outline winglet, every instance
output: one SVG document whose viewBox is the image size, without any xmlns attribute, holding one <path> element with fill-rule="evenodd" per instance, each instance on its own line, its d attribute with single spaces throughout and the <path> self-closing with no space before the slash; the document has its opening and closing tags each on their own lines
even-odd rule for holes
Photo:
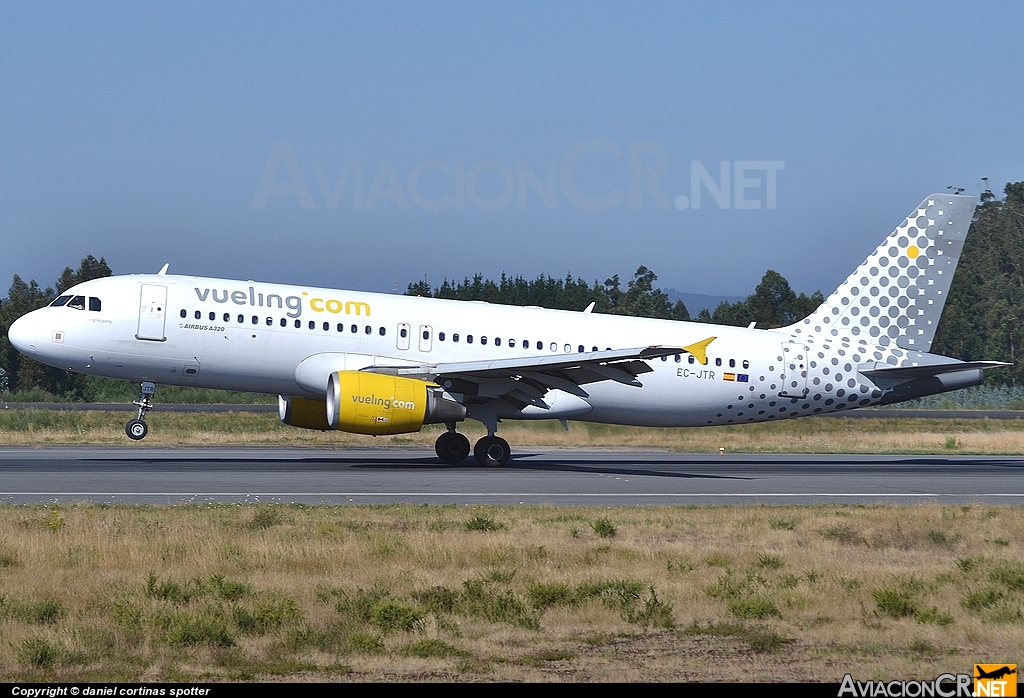
<svg viewBox="0 0 1024 698">
<path fill-rule="evenodd" d="M 596 303 L 597 302 L 593 301 L 581 312 L 588 314 L 592 313 L 595 307 Z"/>
<path fill-rule="evenodd" d="M 157 274 L 158 275 L 166 275 L 167 272 L 169 267 L 169 263 L 165 263 L 163 266 Z"/>
<path fill-rule="evenodd" d="M 707 364 L 707 354 L 706 356 L 707 346 L 717 338 L 714 335 L 705 339 L 690 345 L 683 347 L 684 351 L 689 353 L 695 357 L 700 364 L 705 365 Z"/>
</svg>

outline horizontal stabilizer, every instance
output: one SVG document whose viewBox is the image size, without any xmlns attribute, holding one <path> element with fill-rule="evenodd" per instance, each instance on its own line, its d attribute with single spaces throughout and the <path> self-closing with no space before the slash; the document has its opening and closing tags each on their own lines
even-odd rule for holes
<svg viewBox="0 0 1024 698">
<path fill-rule="evenodd" d="M 879 368 L 858 369 L 861 374 L 873 379 L 880 378 L 895 380 L 907 380 L 957 372 L 981 369 L 989 369 L 1012 365 L 1008 363 L 996 361 L 975 361 L 971 362 L 956 362 L 900 367 L 875 364 Z"/>
</svg>

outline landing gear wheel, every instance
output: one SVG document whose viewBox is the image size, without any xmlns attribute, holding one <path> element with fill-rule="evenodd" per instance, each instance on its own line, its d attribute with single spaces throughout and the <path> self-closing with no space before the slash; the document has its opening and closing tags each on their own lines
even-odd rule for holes
<svg viewBox="0 0 1024 698">
<path fill-rule="evenodd" d="M 476 444 L 474 448 L 474 456 L 476 460 L 480 465 L 493 467 L 506 465 L 510 458 L 510 447 L 507 441 L 497 436 L 488 436 L 480 439 Z"/>
<path fill-rule="evenodd" d="M 140 391 L 139 398 L 132 403 L 138 407 L 138 414 L 137 418 L 130 421 L 126 424 L 125 430 L 128 437 L 135 441 L 142 440 L 148 433 L 148 427 L 145 422 L 145 416 L 153 407 L 153 397 L 155 393 L 155 384 L 148 381 L 140 383 Z"/>
<path fill-rule="evenodd" d="M 454 464 L 464 461 L 470 453 L 470 444 L 468 439 L 464 435 L 453 432 L 445 432 L 438 437 L 435 444 L 435 451 L 440 459 L 445 463 Z"/>
<path fill-rule="evenodd" d="M 148 427 L 145 422 L 140 419 L 133 419 L 126 424 L 125 430 L 128 437 L 133 440 L 138 441 L 143 439 L 148 433 Z"/>
</svg>

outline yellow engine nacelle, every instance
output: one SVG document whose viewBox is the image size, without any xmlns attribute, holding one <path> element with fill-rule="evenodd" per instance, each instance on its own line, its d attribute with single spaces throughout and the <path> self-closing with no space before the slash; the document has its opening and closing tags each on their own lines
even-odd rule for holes
<svg viewBox="0 0 1024 698">
<path fill-rule="evenodd" d="M 466 418 L 466 406 L 442 396 L 440 388 L 419 380 L 359 371 L 341 371 L 330 374 L 326 400 L 326 418 L 330 428 L 355 433 L 374 435 L 388 435 L 420 431 L 423 424 L 460 421 Z"/>
<path fill-rule="evenodd" d="M 328 430 L 332 428 L 327 420 L 326 399 L 312 399 L 299 397 L 283 396 L 279 395 L 279 415 L 282 422 L 287 425 L 300 428 L 319 430 Z"/>
</svg>

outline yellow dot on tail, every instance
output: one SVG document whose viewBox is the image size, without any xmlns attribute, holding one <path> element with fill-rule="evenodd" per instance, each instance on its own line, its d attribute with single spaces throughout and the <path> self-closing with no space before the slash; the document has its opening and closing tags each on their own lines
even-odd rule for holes
<svg viewBox="0 0 1024 698">
<path fill-rule="evenodd" d="M 907 249 L 907 254 L 909 258 L 914 259 L 918 257 L 920 253 L 920 251 L 918 247 L 914 245 L 910 245 Z"/>
</svg>

